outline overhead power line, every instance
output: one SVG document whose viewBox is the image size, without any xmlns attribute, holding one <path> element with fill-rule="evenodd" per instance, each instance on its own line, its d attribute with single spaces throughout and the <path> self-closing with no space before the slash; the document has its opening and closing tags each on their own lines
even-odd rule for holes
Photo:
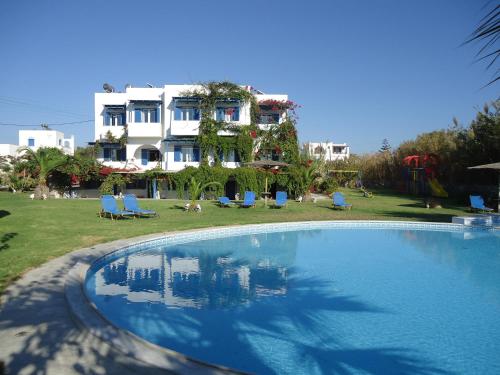
<svg viewBox="0 0 500 375">
<path fill-rule="evenodd" d="M 8 123 L 0 122 L 0 126 L 5 126 L 24 127 L 29 127 L 45 125 L 52 126 L 72 125 L 85 123 L 94 122 L 94 120 L 83 120 L 81 121 L 68 122 L 54 123 L 48 123 L 28 124 Z"/>
</svg>

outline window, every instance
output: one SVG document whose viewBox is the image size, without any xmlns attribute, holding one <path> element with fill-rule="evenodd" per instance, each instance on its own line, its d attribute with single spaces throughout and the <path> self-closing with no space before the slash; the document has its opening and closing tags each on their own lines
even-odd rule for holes
<svg viewBox="0 0 500 375">
<path fill-rule="evenodd" d="M 259 123 L 262 124 L 275 124 L 279 123 L 280 116 L 278 113 L 274 113 L 272 114 L 261 114 L 260 116 Z"/>
<path fill-rule="evenodd" d="M 234 107 L 217 107 L 216 110 L 216 120 L 219 121 L 227 121 L 225 122 L 234 121 L 239 121 L 239 113 L 240 111 L 238 106 Z"/>
<path fill-rule="evenodd" d="M 121 149 L 109 148 L 103 148 L 103 155 L 104 161 L 125 161 L 126 159 L 126 152 L 125 148 Z"/>
<path fill-rule="evenodd" d="M 334 146 L 333 148 L 333 152 L 336 153 L 342 153 L 344 148 L 342 147 Z"/>
<path fill-rule="evenodd" d="M 183 146 L 178 145 L 174 146 L 174 162 L 199 162 L 200 160 L 200 150 L 198 146 Z"/>
<path fill-rule="evenodd" d="M 124 107 L 120 107 L 116 108 L 114 107 L 110 107 L 105 109 L 104 114 L 104 126 L 121 126 L 125 125 L 126 121 L 126 114 L 125 109 Z"/>
<path fill-rule="evenodd" d="M 174 116 L 174 120 L 179 121 L 199 121 L 200 119 L 200 112 L 199 108 L 195 107 L 181 106 L 176 106 L 175 109 Z"/>
<path fill-rule="evenodd" d="M 63 145 L 62 144 L 62 140 L 60 138 L 58 141 L 59 146 Z"/>
<path fill-rule="evenodd" d="M 324 148 L 321 146 L 317 146 L 314 150 L 314 154 L 321 154 L 325 152 Z"/>
<path fill-rule="evenodd" d="M 28 146 L 30 147 L 34 147 L 35 145 L 35 139 L 33 138 L 29 138 L 28 141 Z"/>
<path fill-rule="evenodd" d="M 159 108 L 157 107 L 145 107 L 141 108 L 135 108 L 134 113 L 134 122 L 137 123 L 155 123 L 160 122 L 159 117 Z"/>
<path fill-rule="evenodd" d="M 241 161 L 239 155 L 236 150 L 230 150 L 227 155 L 224 155 L 224 154 L 221 149 L 218 153 L 219 160 L 222 162 L 239 162 Z"/>
<path fill-rule="evenodd" d="M 151 162 L 155 162 L 160 161 L 160 151 L 158 150 L 149 150 L 148 160 Z"/>
<path fill-rule="evenodd" d="M 149 162 L 157 162 L 161 160 L 161 158 L 160 151 L 156 149 L 142 149 L 141 152 L 141 164 L 144 165 L 148 165 Z"/>
</svg>

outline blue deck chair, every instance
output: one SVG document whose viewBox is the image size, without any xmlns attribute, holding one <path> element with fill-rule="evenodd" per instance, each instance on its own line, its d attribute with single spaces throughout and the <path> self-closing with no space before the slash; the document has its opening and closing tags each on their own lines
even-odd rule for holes
<svg viewBox="0 0 500 375">
<path fill-rule="evenodd" d="M 470 195 L 470 203 L 471 211 L 485 211 L 489 212 L 493 211 L 493 209 L 485 206 L 484 203 L 484 199 L 479 194 L 478 196 Z"/>
<path fill-rule="evenodd" d="M 230 206 L 232 203 L 229 199 L 228 197 L 224 196 L 218 198 L 218 202 L 220 207 L 230 207 Z"/>
<path fill-rule="evenodd" d="M 335 192 L 333 196 L 333 205 L 334 209 L 337 208 L 346 208 L 350 210 L 352 208 L 352 204 L 347 204 L 345 201 L 343 194 L 339 192 Z"/>
<path fill-rule="evenodd" d="M 102 208 L 99 214 L 100 217 L 103 217 L 103 215 L 109 214 L 112 220 L 114 219 L 113 216 L 118 217 L 134 216 L 134 213 L 129 211 L 119 209 L 117 203 L 115 199 L 112 195 L 103 195 L 101 198 L 101 206 Z"/>
<path fill-rule="evenodd" d="M 125 210 L 132 212 L 137 215 L 146 216 L 157 216 L 157 215 L 156 211 L 152 210 L 143 209 L 139 207 L 137 199 L 135 195 L 131 194 L 126 194 L 128 195 L 124 195 L 123 200 Z"/>
<path fill-rule="evenodd" d="M 288 206 L 287 205 L 287 192 L 283 191 L 277 191 L 276 196 L 275 207 L 279 208 Z"/>
<path fill-rule="evenodd" d="M 255 207 L 255 193 L 251 191 L 245 191 L 244 199 L 243 203 L 241 203 L 240 207 L 244 207 L 246 208 L 251 207 Z"/>
</svg>

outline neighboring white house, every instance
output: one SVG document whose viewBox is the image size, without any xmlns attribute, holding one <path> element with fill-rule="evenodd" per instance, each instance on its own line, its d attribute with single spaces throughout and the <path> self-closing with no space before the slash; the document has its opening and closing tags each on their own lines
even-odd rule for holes
<svg viewBox="0 0 500 375">
<path fill-rule="evenodd" d="M 135 88 L 127 86 L 124 92 L 104 92 L 95 94 L 95 133 L 94 140 L 99 142 L 101 149 L 99 160 L 109 167 L 142 170 L 147 170 L 158 166 L 167 171 L 178 171 L 188 166 L 198 166 L 200 161 L 200 150 L 195 141 L 198 134 L 201 117 L 198 98 L 184 97 L 181 93 L 201 87 L 196 85 L 166 85 L 160 88 L 148 87 Z M 237 125 L 250 125 L 250 105 L 234 100 L 227 100 L 217 104 L 213 119 L 227 121 Z M 287 111 L 263 105 L 261 109 L 260 125 L 264 130 L 269 124 L 284 121 Z M 269 100 L 287 101 L 288 95 L 267 95 L 260 92 L 253 91 L 258 102 Z M 239 167 L 239 156 L 233 151 L 226 158 L 222 157 L 222 165 L 226 167 Z M 127 138 L 124 145 L 116 140 L 124 134 L 126 128 Z M 231 133 L 222 131 L 219 135 L 231 136 Z M 109 139 L 111 134 L 115 139 Z M 251 87 L 245 87 L 250 91 Z"/>
<path fill-rule="evenodd" d="M 68 155 L 74 155 L 75 142 L 73 134 L 69 138 L 65 138 L 63 133 L 59 131 L 47 129 L 41 130 L 19 130 L 19 147 L 28 147 L 34 151 L 43 147 L 50 147 L 59 148 L 64 153 Z"/>
<path fill-rule="evenodd" d="M 320 159 L 321 158 L 327 161 L 345 160 L 349 158 L 350 154 L 350 150 L 349 146 L 345 143 L 321 142 L 308 142 L 303 145 L 303 149 L 308 152 L 309 155 L 316 159 Z"/>
<path fill-rule="evenodd" d="M 16 157 L 17 155 L 17 151 L 20 146 L 11 144 L 0 144 L 0 156 L 7 156 Z"/>
</svg>

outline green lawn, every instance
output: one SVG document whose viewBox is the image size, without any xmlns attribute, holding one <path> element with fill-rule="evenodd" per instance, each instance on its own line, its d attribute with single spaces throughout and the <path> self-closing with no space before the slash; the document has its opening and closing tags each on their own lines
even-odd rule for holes
<svg viewBox="0 0 500 375">
<path fill-rule="evenodd" d="M 271 222 L 318 220 L 409 220 L 450 222 L 452 216 L 463 214 L 466 209 L 446 201 L 444 209 L 426 209 L 422 203 L 422 199 L 388 193 L 378 192 L 374 198 L 364 198 L 358 191 L 344 190 L 346 200 L 354 205 L 351 211 L 331 210 L 331 200 L 321 200 L 316 203 L 298 203 L 290 202 L 287 208 L 279 209 L 265 208 L 263 202 L 259 201 L 256 208 L 249 209 L 235 208 L 220 208 L 213 202 L 202 202 L 202 213 L 183 212 L 182 208 L 184 201 L 163 200 L 159 201 L 145 200 L 140 202 L 141 206 L 155 210 L 160 214 L 160 218 L 112 221 L 108 219 L 100 219 L 97 214 L 100 204 L 98 200 L 63 200 L 31 201 L 26 194 L 13 194 L 0 191 L 0 294 L 7 285 L 29 269 L 38 266 L 52 258 L 57 257 L 79 248 L 118 239 L 153 233 L 213 226 Z"/>
</svg>

